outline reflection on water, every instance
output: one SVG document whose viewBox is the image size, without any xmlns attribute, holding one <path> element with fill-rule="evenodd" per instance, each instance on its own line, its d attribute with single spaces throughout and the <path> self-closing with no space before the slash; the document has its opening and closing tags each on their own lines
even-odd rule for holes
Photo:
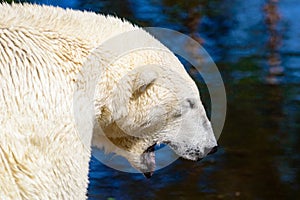
<svg viewBox="0 0 300 200">
<path fill-rule="evenodd" d="M 300 82 L 300 5 L 298 0 L 255 0 L 251 1 L 223 0 L 193 0 L 189 1 L 177 0 L 173 1 L 167 0 L 119 0 L 109 1 L 73 0 L 68 1 L 52 0 L 33 1 L 93 11 L 101 13 L 108 13 L 126 18 L 142 26 L 154 26 L 170 28 L 188 34 L 200 42 L 215 60 L 222 74 L 226 87 L 228 99 L 228 110 L 227 119 L 223 133 L 219 141 L 222 149 L 215 154 L 198 163 L 180 160 L 165 168 L 156 172 L 150 180 L 146 180 L 141 174 L 130 174 L 117 171 L 103 165 L 98 161 L 92 158 L 91 165 L 89 193 L 89 199 L 162 199 L 166 198 L 185 199 L 296 199 L 300 198 L 300 90 L 299 86 Z M 205 89 L 202 96 L 208 97 Z M 205 88 L 200 80 L 200 88 Z M 193 47 L 189 47 L 191 51 L 196 51 Z"/>
<path fill-rule="evenodd" d="M 280 52 L 279 52 L 282 40 L 282 36 L 280 31 L 278 31 L 278 25 L 280 21 L 281 17 L 279 13 L 278 12 L 277 6 L 278 0 L 269 0 L 264 7 L 265 15 L 265 23 L 267 24 L 267 28 L 269 35 L 267 46 L 269 51 L 268 60 L 269 69 L 268 71 L 268 75 L 266 78 L 267 83 L 272 84 L 278 84 L 279 82 L 278 75 L 282 75 L 284 69 L 281 65 L 281 59 Z"/>
</svg>

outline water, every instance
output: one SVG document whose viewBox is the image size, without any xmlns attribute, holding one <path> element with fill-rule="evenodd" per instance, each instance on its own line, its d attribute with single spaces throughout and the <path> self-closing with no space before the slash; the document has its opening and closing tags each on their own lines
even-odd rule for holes
<svg viewBox="0 0 300 200">
<path fill-rule="evenodd" d="M 44 0 L 36 2 L 94 11 L 100 13 L 109 13 L 129 20 L 141 26 L 154 26 L 170 28 L 189 35 L 200 42 L 213 58 L 222 74 L 226 88 L 228 100 L 228 109 L 225 127 L 219 141 L 221 148 L 216 154 L 197 163 L 183 160 L 178 160 L 170 166 L 156 172 L 150 180 L 145 179 L 141 174 L 130 174 L 121 172 L 108 168 L 93 158 L 91 162 L 90 181 L 88 192 L 89 199 L 224 199 L 300 199 L 300 193 L 300 87 L 300 5 L 298 0 L 282 0 L 277 3 L 266 0 L 241 1 L 233 0 L 203 0 L 199 1 L 167 0 L 127 0 L 101 1 L 81 0 L 59 1 Z M 205 88 L 202 95 L 207 96 Z"/>
</svg>

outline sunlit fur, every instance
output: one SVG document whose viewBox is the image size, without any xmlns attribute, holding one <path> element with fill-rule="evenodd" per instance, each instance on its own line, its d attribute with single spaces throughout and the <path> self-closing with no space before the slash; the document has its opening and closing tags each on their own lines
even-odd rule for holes
<svg viewBox="0 0 300 200">
<path fill-rule="evenodd" d="M 136 39 L 146 44 L 155 44 L 167 51 L 143 50 L 131 53 L 108 65 L 110 58 L 108 54 L 96 48 L 107 39 L 124 32 L 139 29 L 127 22 L 114 17 L 52 7 L 32 5 L 0 4 L 0 175 L 0 199 L 85 199 L 88 180 L 88 165 L 91 153 L 90 144 L 103 148 L 108 152 L 114 152 L 127 158 L 133 166 L 142 171 L 144 167 L 140 159 L 142 153 L 152 144 L 166 142 L 181 156 L 194 160 L 205 155 L 204 149 L 209 149 L 216 144 L 212 131 L 201 102 L 196 86 L 175 56 L 156 40 L 145 32 L 141 31 L 142 37 Z M 79 85 L 78 76 L 85 66 L 93 75 L 93 70 L 101 70 L 101 76 L 96 88 L 94 101 L 96 114 L 85 110 L 84 92 L 74 97 L 75 88 Z M 73 100 L 77 101 L 82 111 L 82 119 L 76 124 L 73 111 Z M 152 68 L 146 67 L 141 71 L 133 71 L 136 67 L 148 64 L 158 64 L 165 67 Z M 196 105 L 193 111 L 186 105 L 186 98 L 192 98 Z M 126 81 L 121 77 L 130 74 Z M 183 112 L 182 117 L 178 117 L 177 112 Z M 199 150 L 201 154 L 194 154 L 194 150 Z M 136 134 L 145 134 L 138 138 Z M 152 77 L 148 77 L 149 72 Z"/>
</svg>

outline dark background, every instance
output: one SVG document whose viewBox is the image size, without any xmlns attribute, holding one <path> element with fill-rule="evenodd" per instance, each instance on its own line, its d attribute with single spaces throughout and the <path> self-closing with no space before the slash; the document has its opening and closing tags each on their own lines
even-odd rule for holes
<svg viewBox="0 0 300 200">
<path fill-rule="evenodd" d="M 116 171 L 105 166 L 93 158 L 91 162 L 90 183 L 88 193 L 89 199 L 225 199 L 300 199 L 300 139 L 300 87 L 300 5 L 298 0 L 253 0 L 249 1 L 237 0 L 138 0 L 116 0 L 112 1 L 88 0 L 74 0 L 62 1 L 42 0 L 40 1 L 27 1 L 76 9 L 93 11 L 99 13 L 111 14 L 128 20 L 141 26 L 152 26 L 170 28 L 188 35 L 199 41 L 215 61 L 222 75 L 226 89 L 228 101 L 228 109 L 225 127 L 219 140 L 221 148 L 217 153 L 197 163 L 183 160 L 178 160 L 170 166 L 156 172 L 150 180 L 145 179 L 141 174 L 133 174 Z M 195 77 L 201 89 L 204 101 L 209 97 L 202 81 L 190 70 L 190 74 Z M 205 105 L 209 109 L 209 102 Z"/>
</svg>

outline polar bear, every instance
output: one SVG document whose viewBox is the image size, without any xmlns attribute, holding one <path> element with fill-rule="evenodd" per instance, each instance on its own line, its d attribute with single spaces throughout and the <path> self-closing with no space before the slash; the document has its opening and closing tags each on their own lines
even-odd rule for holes
<svg viewBox="0 0 300 200">
<path fill-rule="evenodd" d="M 163 143 L 168 144 L 179 156 L 191 160 L 198 160 L 215 151 L 217 144 L 212 128 L 201 102 L 197 87 L 175 55 L 145 31 L 123 20 L 110 16 L 98 15 L 94 13 L 62 9 L 57 7 L 22 4 L 0 4 L 0 171 L 0 199 L 86 199 L 86 192 L 88 181 L 88 166 L 91 154 L 91 146 L 101 148 L 108 152 L 113 152 L 126 158 L 132 166 L 144 173 L 147 178 L 151 176 L 155 168 L 154 145 Z M 143 45 L 160 47 L 160 51 L 145 48 L 138 51 L 129 52 L 116 60 L 112 60 L 115 52 L 99 47 L 111 38 L 132 31 L 139 31 L 135 42 Z M 117 49 L 122 48 L 124 42 L 133 42 L 124 38 Z M 95 87 L 90 92 L 90 84 L 94 81 Z"/>
</svg>

